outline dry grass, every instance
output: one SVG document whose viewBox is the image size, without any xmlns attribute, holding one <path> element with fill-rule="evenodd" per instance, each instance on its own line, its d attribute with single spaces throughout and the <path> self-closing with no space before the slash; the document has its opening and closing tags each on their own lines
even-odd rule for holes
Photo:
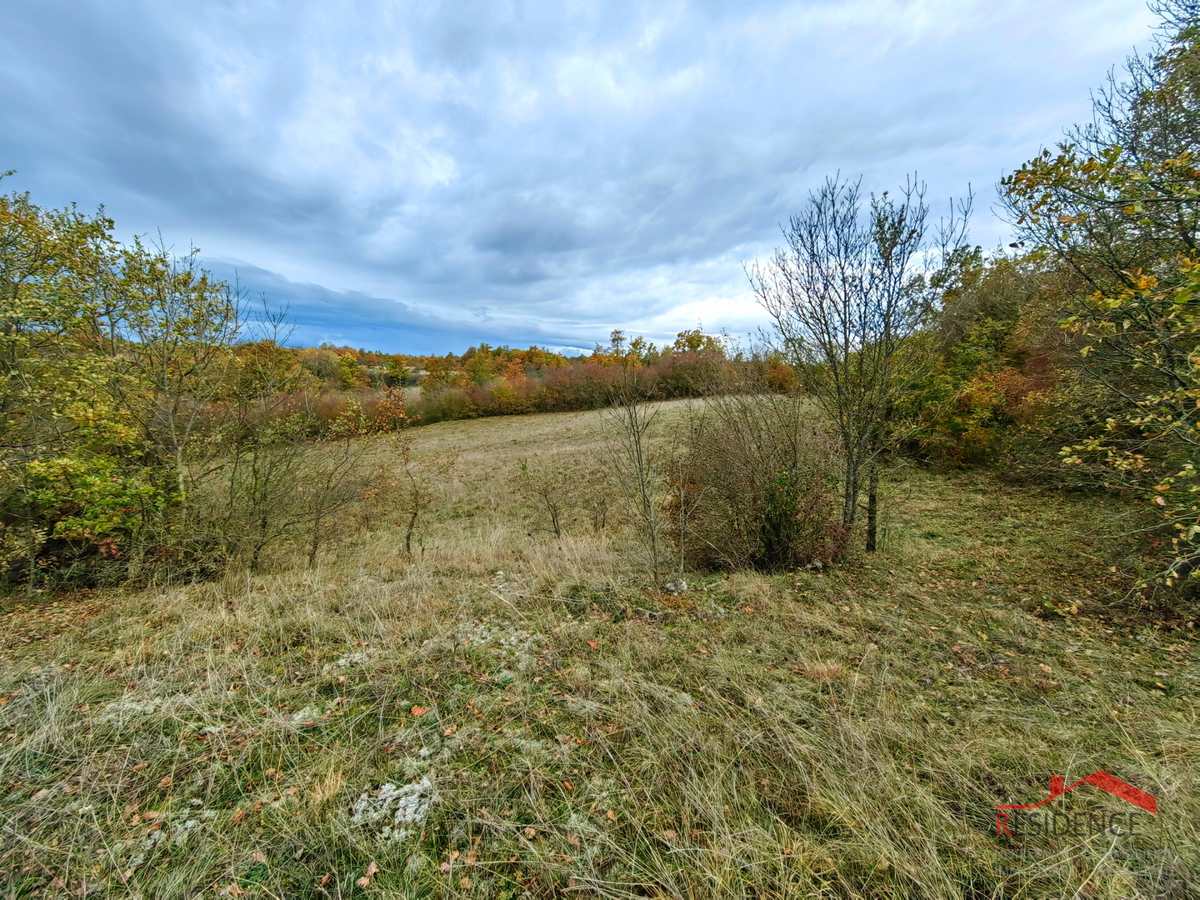
<svg viewBox="0 0 1200 900">
<path fill-rule="evenodd" d="M 20 607 L 8 613 L 0 645 L 0 879 L 5 896 L 518 897 L 1123 897 L 1196 896 L 1200 867 L 1195 631 L 1127 609 L 1124 550 L 1079 539 L 1105 512 L 1088 500 L 1003 489 L 985 480 L 909 472 L 896 496 L 886 552 L 820 574 L 689 576 L 686 594 L 647 591 L 624 530 L 597 531 L 580 515 L 558 541 L 510 498 L 507 483 L 518 457 L 557 454 L 593 458 L 595 415 L 569 414 L 440 424 L 416 432 L 425 452 L 463 451 L 419 553 L 409 558 L 389 520 L 307 568 L 280 565 L 276 572 L 149 592 L 58 599 L 58 608 Z M 995 804 L 1041 800 L 1053 775 L 1076 780 L 1101 768 L 1157 796 L 1160 814 L 1145 834 L 1030 839 L 1023 847 L 995 834 Z M 1089 787 L 1059 800 L 1061 809 L 1124 811 L 1123 802 Z M 75 603 L 95 614 L 64 625 L 62 611 Z M 1163 856 L 1123 855 L 1154 840 Z"/>
</svg>

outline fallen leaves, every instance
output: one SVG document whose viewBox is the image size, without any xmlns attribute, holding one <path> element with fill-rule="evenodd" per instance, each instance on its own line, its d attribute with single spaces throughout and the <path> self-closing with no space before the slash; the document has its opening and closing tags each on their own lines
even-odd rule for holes
<svg viewBox="0 0 1200 900">
<path fill-rule="evenodd" d="M 66 600 L 57 600 L 48 604 L 35 601 L 18 607 L 0 616 L 0 646 L 6 647 L 46 640 L 66 631 L 83 625 L 102 611 L 102 603 L 91 599 L 90 592 L 82 591 Z"/>
<path fill-rule="evenodd" d="M 411 714 L 414 718 L 423 716 L 428 713 L 429 709 L 415 704 L 410 711 Z"/>
<path fill-rule="evenodd" d="M 371 861 L 364 875 L 356 880 L 355 884 L 361 888 L 365 888 L 369 886 L 373 877 L 380 871 L 375 861 Z"/>
</svg>

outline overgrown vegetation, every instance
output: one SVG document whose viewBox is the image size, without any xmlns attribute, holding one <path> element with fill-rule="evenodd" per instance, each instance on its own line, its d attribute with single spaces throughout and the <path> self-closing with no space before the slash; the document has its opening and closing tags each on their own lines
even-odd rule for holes
<svg viewBox="0 0 1200 900">
<path fill-rule="evenodd" d="M 694 576 L 673 592 L 647 592 L 628 562 L 633 532 L 572 518 L 560 534 L 528 529 L 508 484 L 520 458 L 578 460 L 594 455 L 595 413 L 446 423 L 414 432 L 414 452 L 433 459 L 459 447 L 454 479 L 442 483 L 421 556 L 404 552 L 404 532 L 389 521 L 308 567 L 298 546 L 293 567 L 166 589 L 67 597 L 58 605 L 21 604 L 0 627 L 0 882 L 11 896 L 219 896 L 640 897 L 1190 897 L 1200 874 L 1197 823 L 1196 643 L 1185 622 L 1132 611 L 1125 594 L 1144 563 L 1131 546 L 1104 541 L 1121 506 L 968 474 L 949 477 L 914 469 L 893 478 L 880 552 L 832 569 Z M 1158 797 L 1158 817 L 1142 814 L 1137 834 L 1041 837 L 1014 844 L 995 834 L 996 804 L 1040 801 L 1053 774 L 1072 780 L 1103 769 Z M 1092 788 L 1064 797 L 1062 811 L 1121 813 L 1128 804 Z M 655 446 L 666 448 L 688 405 L 660 411 Z"/>
<path fill-rule="evenodd" d="M 662 349 L 618 330 L 588 357 L 481 345 L 460 356 L 410 357 L 334 347 L 288 348 L 284 318 L 161 245 L 116 243 L 108 218 L 39 207 L 25 194 L 0 196 L 0 666 L 0 884 L 11 897 L 112 896 L 844 897 L 1193 897 L 1200 889 L 1195 585 L 1200 585 L 1200 480 L 1195 469 L 1200 402 L 1200 259 L 1197 244 L 1200 7 L 1190 0 L 1163 0 L 1161 41 L 1098 96 L 1095 122 L 1016 171 L 1001 186 L 1020 241 L 991 256 L 965 243 L 965 206 L 928 255 L 922 190 L 860 202 L 858 185 L 830 180 L 784 233 L 788 246 L 748 275 L 775 324 L 772 352 L 747 353 L 696 328 Z M 1004 834 L 997 809 L 1042 801 L 1052 790 L 1055 815 L 1105 816 L 1103 827 Z M 1156 812 L 1134 813 L 1119 796 L 1057 790 L 1100 770 L 1156 797 Z"/>
<path fill-rule="evenodd" d="M 821 568 L 842 558 L 850 532 L 842 520 L 838 487 L 840 448 L 813 404 L 808 399 L 762 391 L 757 384 L 742 382 L 715 393 L 688 418 L 676 467 L 672 469 L 668 507 L 671 530 L 686 568 L 699 571 L 784 570 L 800 567 Z"/>
</svg>

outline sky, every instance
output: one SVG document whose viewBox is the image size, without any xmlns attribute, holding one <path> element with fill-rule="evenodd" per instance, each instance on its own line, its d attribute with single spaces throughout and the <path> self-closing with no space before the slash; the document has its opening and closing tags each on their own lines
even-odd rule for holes
<svg viewBox="0 0 1200 900">
<path fill-rule="evenodd" d="M 1155 21 L 1141 0 L 678 0 L 380 2 L 39 0 L 0 4 L 0 170 L 17 169 L 2 188 L 29 192 L 43 206 L 106 207 L 122 238 L 155 233 L 180 251 L 197 246 L 208 269 L 289 312 L 294 344 L 332 343 L 405 354 L 458 352 L 478 343 L 589 349 L 616 327 L 661 342 L 688 328 L 744 334 L 767 321 L 748 288 L 743 266 L 782 242 L 780 226 L 828 175 L 862 176 L 865 191 L 893 190 L 915 171 L 936 214 L 973 189 L 972 241 L 991 248 L 1007 238 L 994 208 L 997 181 L 1090 114 L 1090 92 L 1134 50 L 1147 50 Z"/>
</svg>

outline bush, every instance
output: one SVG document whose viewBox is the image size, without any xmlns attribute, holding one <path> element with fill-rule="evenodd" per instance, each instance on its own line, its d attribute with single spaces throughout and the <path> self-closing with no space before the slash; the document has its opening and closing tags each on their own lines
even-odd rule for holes
<svg viewBox="0 0 1200 900">
<path fill-rule="evenodd" d="M 800 398 L 755 390 L 712 396 L 690 422 L 671 474 L 671 530 L 685 562 L 698 569 L 755 569 L 768 571 L 836 561 L 844 554 L 848 535 L 841 523 L 839 495 L 836 484 L 837 456 L 835 445 L 810 404 Z"/>
</svg>

